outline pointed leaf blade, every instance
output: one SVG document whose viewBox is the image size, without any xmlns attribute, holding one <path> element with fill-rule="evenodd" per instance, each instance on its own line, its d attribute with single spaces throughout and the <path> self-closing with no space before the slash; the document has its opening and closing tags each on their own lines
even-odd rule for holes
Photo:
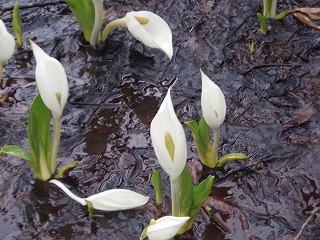
<svg viewBox="0 0 320 240">
<path fill-rule="evenodd" d="M 157 206 L 161 205 L 162 201 L 163 201 L 162 194 L 162 182 L 160 172 L 153 168 L 153 172 L 151 178 L 151 182 L 153 187 L 154 187 L 156 194 L 156 202 Z"/>
<path fill-rule="evenodd" d="M 194 200 L 194 187 L 192 182 L 192 178 L 189 170 L 187 166 L 185 166 L 185 167 L 181 174 L 179 178 L 180 190 L 180 194 L 179 192 L 180 198 L 179 196 L 180 202 L 180 211 L 179 216 L 189 216 L 189 212 L 191 207 L 193 206 Z"/>
<path fill-rule="evenodd" d="M 20 14 L 19 3 L 14 4 L 13 13 L 12 26 L 14 31 L 17 39 L 16 41 L 16 45 L 19 47 L 21 47 L 23 43 L 22 40 L 22 35 L 23 35 L 21 23 L 21 18 Z"/>
<path fill-rule="evenodd" d="M 26 150 L 25 149 L 18 146 L 11 145 L 7 145 L 7 146 L 2 147 L 0 151 L 0 155 L 6 154 L 12 156 L 23 159 L 30 163 L 31 165 L 33 162 L 33 161 L 31 153 Z"/>
<path fill-rule="evenodd" d="M 90 0 L 64 0 L 69 6 L 72 10 L 82 28 L 84 35 L 85 38 L 87 42 L 90 42 L 90 39 L 95 19 L 95 12 L 93 2 Z"/>
</svg>

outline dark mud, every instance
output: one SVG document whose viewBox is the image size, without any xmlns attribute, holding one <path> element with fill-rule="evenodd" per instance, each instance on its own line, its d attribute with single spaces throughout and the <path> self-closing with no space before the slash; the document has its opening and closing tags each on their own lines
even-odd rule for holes
<svg viewBox="0 0 320 240">
<path fill-rule="evenodd" d="M 153 167 L 162 171 L 158 165 L 150 141 L 149 126 L 169 86 L 175 83 L 172 93 L 175 107 L 181 110 L 181 122 L 200 118 L 200 67 L 219 85 L 225 94 L 227 103 L 227 117 L 221 129 L 222 139 L 220 154 L 241 152 L 251 157 L 256 166 L 249 162 L 233 162 L 214 170 L 203 168 L 201 178 L 205 178 L 209 174 L 216 174 L 216 180 L 210 197 L 200 212 L 192 229 L 183 235 L 180 239 L 292 239 L 301 231 L 301 239 L 317 239 L 320 233 L 319 212 L 315 213 L 303 227 L 312 210 L 320 206 L 319 178 L 320 132 L 319 124 L 320 84 L 320 33 L 302 24 L 292 16 L 280 21 L 269 21 L 271 32 L 265 36 L 260 34 L 256 13 L 261 10 L 261 3 L 257 1 L 123 1 L 109 1 L 105 3 L 106 15 L 110 20 L 124 16 L 128 10 L 147 10 L 155 12 L 167 21 L 173 32 L 174 56 L 171 63 L 162 52 L 144 46 L 123 29 L 118 29 L 109 36 L 104 50 L 94 50 L 85 42 L 78 24 L 65 3 L 47 4 L 43 1 L 31 1 L 37 5 L 31 8 L 30 1 L 20 1 L 25 41 L 23 49 L 19 49 L 5 67 L 0 96 L 8 94 L 8 100 L 0 104 L 0 145 L 13 144 L 28 148 L 27 135 L 27 115 L 30 104 L 37 91 L 34 76 L 35 60 L 26 39 L 32 38 L 50 55 L 58 59 L 66 69 L 70 85 L 70 96 L 64 113 L 61 145 L 58 156 L 58 167 L 79 159 L 82 165 L 71 172 L 63 181 L 77 194 L 84 197 L 110 188 L 127 188 L 151 196 L 151 200 L 146 206 L 136 210 L 110 213 L 103 213 L 104 217 L 89 221 L 86 208 L 72 201 L 62 192 L 53 186 L 40 186 L 35 181 L 29 165 L 22 160 L 10 157 L 0 157 L 0 239 L 137 239 L 150 219 L 169 213 L 169 188 L 165 189 L 165 203 L 158 209 L 152 204 L 156 197 L 150 183 L 150 177 Z M 319 1 L 279 1 L 279 11 L 297 6 L 320 7 Z M 0 1 L 1 18 L 7 26 L 11 25 L 11 7 L 14 1 Z M 190 131 L 186 128 L 189 162 L 198 159 Z M 249 45 L 254 42 L 254 53 L 249 53 Z M 164 186 L 169 183 L 163 172 Z"/>
</svg>

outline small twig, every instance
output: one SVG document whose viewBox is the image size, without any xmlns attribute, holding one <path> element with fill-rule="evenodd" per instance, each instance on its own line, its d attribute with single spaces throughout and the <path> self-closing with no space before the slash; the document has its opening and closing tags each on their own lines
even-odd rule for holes
<svg viewBox="0 0 320 240">
<path fill-rule="evenodd" d="M 302 235 L 304 230 L 311 221 L 315 214 L 319 211 L 320 211 L 320 206 L 316 208 L 309 212 L 310 214 L 310 215 L 305 222 L 301 227 L 300 231 L 298 233 L 294 239 L 295 240 L 299 240 Z"/>
<path fill-rule="evenodd" d="M 191 27 L 190 31 L 189 29 L 189 33 L 190 33 L 199 26 L 202 22 L 203 16 Z"/>
<path fill-rule="evenodd" d="M 244 75 L 250 72 L 254 69 L 259 68 L 274 67 L 300 67 L 303 65 L 299 64 L 291 64 L 279 63 L 275 63 L 273 64 L 265 64 L 253 66 L 244 72 L 243 75 Z"/>
</svg>

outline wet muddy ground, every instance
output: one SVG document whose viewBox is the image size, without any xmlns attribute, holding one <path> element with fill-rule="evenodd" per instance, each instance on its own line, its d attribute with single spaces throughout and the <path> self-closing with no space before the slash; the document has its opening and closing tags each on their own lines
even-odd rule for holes
<svg viewBox="0 0 320 240">
<path fill-rule="evenodd" d="M 227 163 L 224 167 L 213 170 L 199 166 L 194 142 L 190 131 L 186 128 L 189 166 L 203 179 L 209 174 L 214 174 L 216 178 L 211 195 L 200 212 L 192 229 L 179 239 L 292 239 L 299 234 L 299 239 L 318 239 L 320 232 L 320 211 L 310 212 L 320 206 L 319 177 L 320 134 L 319 113 L 320 97 L 320 33 L 302 24 L 291 15 L 282 21 L 269 21 L 270 33 L 265 36 L 260 33 L 256 13 L 262 10 L 260 1 L 190 1 L 165 0 L 161 1 L 105 1 L 105 13 L 109 20 L 125 16 L 126 12 L 134 10 L 147 10 L 155 12 L 167 21 L 173 32 L 174 57 L 171 63 L 162 52 L 144 46 L 123 29 L 114 30 L 106 42 L 105 50 L 94 50 L 84 41 L 80 27 L 67 5 L 59 1 L 34 1 L 20 0 L 24 34 L 24 47 L 17 50 L 5 68 L 0 93 L 1 97 L 8 93 L 8 99 L 0 105 L 0 145 L 13 144 L 28 148 L 27 127 L 28 108 L 37 91 L 34 74 L 35 61 L 27 41 L 30 37 L 50 55 L 58 59 L 65 68 L 69 79 L 70 95 L 64 112 L 61 145 L 58 156 L 58 167 L 79 159 L 83 167 L 76 167 L 63 181 L 77 194 L 82 197 L 113 188 L 127 188 L 150 196 L 151 200 L 146 206 L 135 210 L 109 213 L 103 213 L 104 218 L 88 219 L 87 209 L 72 201 L 60 190 L 51 185 L 44 191 L 35 180 L 28 164 L 22 160 L 5 156 L 0 157 L 0 239 L 138 239 L 143 229 L 151 219 L 169 213 L 169 188 L 164 189 L 165 201 L 161 208 L 154 207 L 155 196 L 150 180 L 153 166 L 162 172 L 164 186 L 168 186 L 168 179 L 157 163 L 149 135 L 149 126 L 169 86 L 175 83 L 172 93 L 174 107 L 181 110 L 180 122 L 201 118 L 200 101 L 201 85 L 199 67 L 220 86 L 225 94 L 227 103 L 227 116 L 221 130 L 222 136 L 220 155 L 241 151 L 258 164 L 243 161 Z M 11 33 L 12 5 L 15 1 L 2 1 L 0 3 L 0 16 Z M 299 6 L 310 7 L 320 7 L 320 1 L 279 1 L 279 11 Z M 254 43 L 254 53 L 249 52 L 250 43 Z"/>
</svg>

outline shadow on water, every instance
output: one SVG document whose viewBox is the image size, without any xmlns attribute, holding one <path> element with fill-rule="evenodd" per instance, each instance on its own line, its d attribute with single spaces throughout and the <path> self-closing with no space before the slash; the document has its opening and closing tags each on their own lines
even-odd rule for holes
<svg viewBox="0 0 320 240">
<path fill-rule="evenodd" d="M 230 162 L 223 167 L 213 170 L 200 166 L 190 131 L 186 128 L 189 165 L 198 180 L 210 174 L 217 175 L 211 194 L 198 216 L 192 229 L 178 239 L 294 239 L 313 209 L 320 206 L 319 177 L 319 153 L 320 145 L 319 110 L 320 98 L 319 35 L 315 30 L 305 27 L 290 16 L 281 22 L 271 22 L 271 33 L 266 36 L 260 35 L 256 14 L 261 8 L 260 2 L 220 1 L 109 1 L 105 3 L 106 14 L 111 18 L 123 17 L 130 10 L 148 10 L 157 13 L 168 22 L 173 31 L 174 57 L 170 63 L 162 52 L 145 47 L 123 29 L 119 28 L 110 35 L 104 50 L 94 50 L 84 41 L 78 23 L 65 3 L 44 5 L 42 0 L 33 2 L 44 6 L 21 8 L 25 39 L 32 38 L 50 55 L 58 59 L 64 65 L 69 80 L 70 94 L 63 118 L 62 138 L 58 158 L 58 167 L 79 159 L 82 165 L 73 170 L 63 181 L 76 194 L 83 197 L 108 189 L 119 188 L 131 189 L 150 196 L 151 200 L 145 207 L 122 212 L 104 213 L 102 218 L 90 221 L 86 208 L 72 201 L 58 189 L 52 186 L 40 187 L 34 179 L 30 167 L 22 160 L 1 155 L 0 168 L 0 238 L 5 239 L 137 239 L 151 218 L 157 218 L 170 212 L 169 188 L 164 189 L 165 204 L 158 208 L 154 206 L 155 196 L 150 181 L 153 166 L 161 171 L 151 145 L 149 130 L 150 123 L 170 85 L 175 84 L 172 91 L 174 107 L 181 110 L 180 122 L 201 118 L 200 100 L 201 86 L 199 67 L 203 69 L 221 88 L 225 94 L 227 103 L 227 117 L 222 127 L 221 155 L 233 152 L 241 152 L 251 157 L 254 162 Z M 23 48 L 18 50 L 5 67 L 0 96 L 8 95 L 7 100 L 0 105 L 0 146 L 13 144 L 28 148 L 27 135 L 27 115 L 30 104 L 37 91 L 34 76 L 35 61 L 26 39 Z M 305 228 L 301 239 L 316 239 L 320 233 L 319 216 L 317 212 Z M 11 25 L 11 7 L 14 1 L 0 1 L 1 18 L 7 26 Z M 293 8 L 287 3 L 279 3 L 279 9 Z M 308 7 L 320 7 L 316 1 L 308 1 Z M 249 53 L 249 45 L 253 41 L 255 48 L 253 53 Z M 164 186 L 168 186 L 168 180 L 162 171 Z M 20 1 L 22 7 L 30 1 Z"/>
</svg>

